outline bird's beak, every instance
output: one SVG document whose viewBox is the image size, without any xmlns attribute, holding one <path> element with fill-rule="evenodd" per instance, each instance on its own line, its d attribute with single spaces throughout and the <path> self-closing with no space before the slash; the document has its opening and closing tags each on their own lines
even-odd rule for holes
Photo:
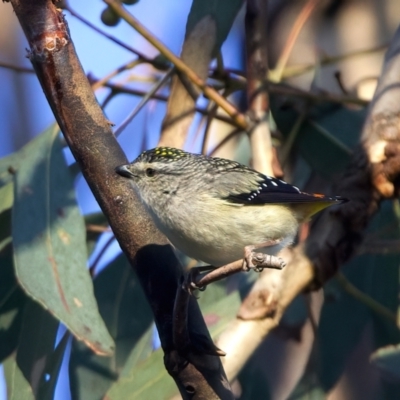
<svg viewBox="0 0 400 400">
<path fill-rule="evenodd" d="M 121 176 L 128 178 L 133 178 L 136 176 L 130 171 L 129 166 L 130 165 L 123 165 L 116 167 L 115 172 Z"/>
</svg>

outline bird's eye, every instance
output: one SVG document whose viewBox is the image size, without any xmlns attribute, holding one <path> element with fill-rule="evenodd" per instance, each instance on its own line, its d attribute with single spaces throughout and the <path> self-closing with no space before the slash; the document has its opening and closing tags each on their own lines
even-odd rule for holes
<svg viewBox="0 0 400 400">
<path fill-rule="evenodd" d="M 145 170 L 146 176 L 150 177 L 154 177 L 155 175 L 155 170 L 152 168 L 148 168 Z"/>
</svg>

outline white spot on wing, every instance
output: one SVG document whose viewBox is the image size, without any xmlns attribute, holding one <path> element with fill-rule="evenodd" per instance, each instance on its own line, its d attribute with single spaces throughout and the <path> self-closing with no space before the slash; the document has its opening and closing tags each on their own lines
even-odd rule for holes
<svg viewBox="0 0 400 400">
<path fill-rule="evenodd" d="M 274 186 L 278 186 L 279 185 L 275 182 L 273 181 L 271 182 Z"/>
</svg>

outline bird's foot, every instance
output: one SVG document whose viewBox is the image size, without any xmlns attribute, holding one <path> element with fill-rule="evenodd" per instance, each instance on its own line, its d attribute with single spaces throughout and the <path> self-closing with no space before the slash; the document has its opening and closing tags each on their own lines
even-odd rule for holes
<svg viewBox="0 0 400 400">
<path fill-rule="evenodd" d="M 282 258 L 272 255 L 261 253 L 254 252 L 255 246 L 247 246 L 244 250 L 244 256 L 242 268 L 244 271 L 248 271 L 253 268 L 255 271 L 260 272 L 265 268 L 282 269 L 286 266 L 286 262 Z M 280 241 L 274 241 L 270 246 L 276 245 Z"/>
<path fill-rule="evenodd" d="M 193 294 L 194 289 L 195 290 L 203 291 L 206 289 L 206 285 L 198 285 L 197 282 L 201 281 L 202 277 L 204 277 L 210 271 L 214 270 L 215 268 L 211 266 L 202 266 L 200 267 L 195 267 L 191 268 L 189 272 L 187 273 L 186 278 L 183 284 L 183 288 L 190 294 Z"/>
</svg>

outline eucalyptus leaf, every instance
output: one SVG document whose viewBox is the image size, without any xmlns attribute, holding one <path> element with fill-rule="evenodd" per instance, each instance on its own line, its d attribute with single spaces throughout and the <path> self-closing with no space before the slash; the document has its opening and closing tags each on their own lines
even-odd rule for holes
<svg viewBox="0 0 400 400">
<path fill-rule="evenodd" d="M 76 203 L 72 179 L 65 162 L 57 129 L 53 127 L 26 145 L 22 151 L 25 156 L 15 174 L 14 193 L 15 199 L 12 218 L 12 231 L 16 274 L 20 284 L 27 293 L 46 308 L 70 330 L 79 340 L 83 340 L 91 349 L 100 354 L 111 354 L 115 345 L 99 314 L 93 292 L 92 280 L 86 267 L 87 254 L 85 244 L 86 233 L 84 222 Z"/>
<path fill-rule="evenodd" d="M 141 360 L 147 357 L 152 351 L 150 338 L 146 343 L 140 340 L 151 327 L 153 320 L 151 309 L 135 274 L 124 255 L 120 255 L 96 276 L 94 283 L 95 294 L 99 305 L 99 310 L 116 344 L 116 348 L 112 357 L 99 357 L 92 353 L 80 343 L 75 340 L 73 342 L 69 366 L 71 391 L 73 398 L 87 400 L 103 398 L 110 386 L 117 380 L 129 357 Z"/>
<path fill-rule="evenodd" d="M 0 188 L 0 213 L 1 213 L 8 209 L 12 207 L 14 194 L 13 193 L 13 184 L 14 183 L 10 182 L 9 183 L 1 187 Z"/>
<path fill-rule="evenodd" d="M 166 370 L 163 363 L 163 351 L 159 349 L 151 353 L 147 358 L 138 363 L 138 351 L 135 347 L 121 373 L 121 377 L 111 388 L 107 393 L 107 398 L 115 400 L 125 399 L 168 398 L 178 395 L 178 391 L 174 382 Z M 213 285 L 209 286 L 205 292 L 201 294 L 202 311 L 210 332 L 214 338 L 224 331 L 235 316 L 241 301 L 238 290 L 226 296 L 226 290 L 223 284 Z M 145 343 L 138 346 L 148 346 L 149 336 L 145 336 L 141 340 Z"/>
<path fill-rule="evenodd" d="M 319 371 L 319 379 L 324 389 L 328 391 L 334 386 L 344 369 L 349 356 L 357 345 L 367 323 L 372 323 L 375 331 L 376 347 L 389 344 L 400 340 L 400 334 L 394 321 L 390 321 L 384 316 L 377 313 L 353 295 L 348 293 L 334 280 L 325 286 L 325 302 L 322 309 L 320 322 L 318 330 L 318 340 L 320 360 Z M 359 256 L 353 259 L 341 270 L 351 283 L 365 294 L 386 307 L 396 315 L 398 300 L 399 267 L 400 255 L 389 255 L 374 254 Z M 399 226 L 390 203 L 386 202 L 379 213 L 374 217 L 368 229 L 369 234 L 387 231 L 396 238 L 400 234 Z M 388 231 L 387 227 L 395 228 Z"/>
<path fill-rule="evenodd" d="M 343 170 L 350 160 L 353 150 L 359 142 L 359 137 L 366 117 L 366 109 L 353 110 L 342 105 L 325 103 L 310 105 L 300 100 L 292 99 L 285 104 L 282 98 L 271 94 L 271 109 L 276 125 L 286 140 L 294 140 L 294 146 L 312 168 L 321 175 L 329 178 Z M 303 120 L 297 131 L 292 131 L 301 116 L 303 116 Z"/>
<path fill-rule="evenodd" d="M 19 368 L 15 359 L 12 355 L 4 363 L 4 368 L 5 378 L 7 386 L 7 396 L 8 400 L 35 400 L 35 398 L 31 388 L 28 382 Z"/>
<path fill-rule="evenodd" d="M 46 310 L 39 304 L 30 299 L 25 306 L 22 327 L 18 345 L 16 361 L 19 367 L 28 382 L 29 382 L 36 397 L 43 399 L 39 394 L 40 389 L 47 384 L 45 376 L 47 372 L 57 374 L 57 371 L 46 371 L 46 365 L 48 364 L 54 350 L 55 343 L 59 322 Z"/>
<path fill-rule="evenodd" d="M 226 38 L 231 28 L 237 14 L 243 4 L 243 0 L 193 0 L 191 9 L 188 17 L 186 29 L 186 35 L 189 35 L 193 29 L 201 20 L 207 16 L 210 16 L 216 25 L 216 36 L 213 54 L 214 57 Z"/>
<path fill-rule="evenodd" d="M 384 377 L 388 380 L 395 380 L 400 382 L 400 345 L 399 344 L 395 345 L 392 345 L 381 348 L 374 352 L 371 358 L 371 362 L 378 367 Z"/>
<path fill-rule="evenodd" d="M 0 253 L 0 362 L 11 355 L 15 351 L 17 347 L 20 335 L 23 313 L 27 298 L 18 284 L 15 277 L 13 262 L 12 248 L 9 243 Z"/>
</svg>

